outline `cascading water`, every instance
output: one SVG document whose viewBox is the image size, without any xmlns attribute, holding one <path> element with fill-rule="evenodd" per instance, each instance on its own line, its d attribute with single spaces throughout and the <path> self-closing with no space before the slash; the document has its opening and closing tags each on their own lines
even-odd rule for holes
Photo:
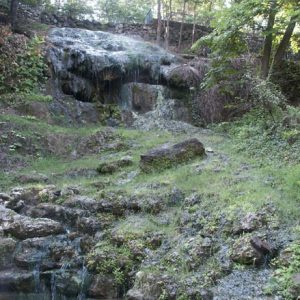
<svg viewBox="0 0 300 300">
<path fill-rule="evenodd" d="M 80 292 L 77 298 L 77 300 L 84 300 L 86 296 L 86 282 L 88 278 L 88 271 L 85 265 L 84 261 L 83 261 L 81 273 L 80 280 L 81 278 L 81 283 Z"/>
<path fill-rule="evenodd" d="M 135 82 L 156 83 L 160 80 L 161 66 L 177 62 L 177 58 L 161 48 L 151 44 L 124 36 L 111 34 L 106 32 L 95 32 L 87 30 L 67 28 L 56 28 L 50 31 L 49 40 L 53 45 L 49 50 L 48 56 L 52 67 L 53 80 L 57 81 L 59 89 L 68 94 L 74 95 L 78 100 L 85 101 L 91 101 L 96 98 L 103 100 L 106 96 L 110 102 L 117 91 L 112 91 L 112 87 L 121 86 L 125 82 Z"/>
<path fill-rule="evenodd" d="M 51 290 L 50 289 L 51 295 L 51 300 L 56 300 L 57 293 L 56 284 L 56 274 L 54 271 L 51 275 L 51 283 L 50 281 L 51 286 L 50 288 Z"/>
</svg>

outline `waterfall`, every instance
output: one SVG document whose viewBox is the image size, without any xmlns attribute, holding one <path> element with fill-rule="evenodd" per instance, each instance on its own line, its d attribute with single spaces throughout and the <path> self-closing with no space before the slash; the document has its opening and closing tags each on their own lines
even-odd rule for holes
<svg viewBox="0 0 300 300">
<path fill-rule="evenodd" d="M 56 274 L 54 271 L 51 275 L 51 300 L 56 300 L 57 291 L 56 290 Z"/>
<path fill-rule="evenodd" d="M 88 271 L 85 265 L 84 260 L 82 266 L 81 274 L 80 279 L 81 277 L 81 283 L 80 292 L 77 298 L 77 300 L 84 300 L 86 296 L 86 285 L 88 277 Z"/>
</svg>

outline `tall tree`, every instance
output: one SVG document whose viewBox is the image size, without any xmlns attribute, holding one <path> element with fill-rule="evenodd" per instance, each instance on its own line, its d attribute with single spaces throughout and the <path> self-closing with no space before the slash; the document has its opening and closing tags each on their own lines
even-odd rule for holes
<svg viewBox="0 0 300 300">
<path fill-rule="evenodd" d="M 282 39 L 278 47 L 274 57 L 274 65 L 280 65 L 280 64 L 283 59 L 285 53 L 289 45 L 289 43 L 293 33 L 296 26 L 297 17 L 296 16 L 292 16 L 288 25 L 286 29 Z"/>
<path fill-rule="evenodd" d="M 258 35 L 264 35 L 265 37 L 262 50 L 259 76 L 263 79 L 268 79 L 272 70 L 271 66 L 280 62 L 289 46 L 297 22 L 299 22 L 300 10 L 299 0 L 239 0 L 233 2 L 222 9 L 222 11 L 216 12 L 211 24 L 214 29 L 212 33 L 195 44 L 194 49 L 198 45 L 206 44 L 212 50 L 213 67 L 210 72 L 209 76 L 208 85 L 210 86 L 226 77 L 227 74 L 231 75 L 233 70 L 229 70 L 231 59 L 239 56 L 248 52 L 251 48 L 251 32 L 255 32 Z"/>
<path fill-rule="evenodd" d="M 265 38 L 261 63 L 261 75 L 263 79 L 266 79 L 269 73 L 271 54 L 272 50 L 273 38 L 273 32 L 277 10 L 277 1 L 275 0 L 270 0 L 270 7 L 268 15 L 268 21 L 267 26 L 265 32 Z"/>
<path fill-rule="evenodd" d="M 10 17 L 10 21 L 12 29 L 14 30 L 16 26 L 17 14 L 19 3 L 19 1 L 17 0 L 11 0 L 10 5 L 10 12 L 9 10 Z"/>
<path fill-rule="evenodd" d="M 162 24 L 161 7 L 161 0 L 157 0 L 157 44 L 161 45 L 160 44 L 161 42 L 161 36 Z"/>
<path fill-rule="evenodd" d="M 193 45 L 195 41 L 195 37 L 196 23 L 196 19 L 197 5 L 199 4 L 196 0 L 193 4 L 193 22 L 192 37 L 192 45 Z"/>
<path fill-rule="evenodd" d="M 168 0 L 167 10 L 168 8 L 167 18 L 165 34 L 165 48 L 168 49 L 169 47 L 170 30 L 170 22 L 172 18 L 172 0 Z"/>
<path fill-rule="evenodd" d="M 184 23 L 185 22 L 186 8 L 187 0 L 183 0 L 182 18 L 181 22 L 180 31 L 178 45 L 178 50 L 182 49 L 181 48 L 182 38 Z"/>
</svg>

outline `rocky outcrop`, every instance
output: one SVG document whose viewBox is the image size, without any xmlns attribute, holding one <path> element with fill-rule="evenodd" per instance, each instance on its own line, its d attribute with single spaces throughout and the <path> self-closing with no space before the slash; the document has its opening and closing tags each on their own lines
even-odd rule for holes
<svg viewBox="0 0 300 300">
<path fill-rule="evenodd" d="M 13 236 L 20 239 L 25 239 L 35 237 L 40 237 L 63 233 L 65 231 L 60 223 L 57 222 L 50 219 L 42 218 L 34 219 L 26 217 L 22 218 L 13 218 L 13 222 L 9 224 L 4 227 L 4 232 Z"/>
<path fill-rule="evenodd" d="M 111 101 L 111 97 L 117 97 L 118 87 L 123 83 L 133 81 L 152 83 L 159 80 L 161 66 L 170 64 L 176 61 L 175 57 L 157 46 L 138 40 L 127 37 L 99 31 L 95 32 L 86 30 L 66 28 L 56 28 L 51 30 L 48 37 L 49 41 L 52 45 L 49 50 L 48 58 L 53 70 L 54 77 L 58 84 L 58 88 L 62 90 L 65 94 L 70 94 L 83 101 L 90 101 L 101 96 L 103 102 Z"/>
<path fill-rule="evenodd" d="M 162 170 L 173 166 L 190 160 L 199 157 L 203 157 L 205 154 L 205 150 L 202 144 L 199 140 L 195 139 L 190 139 L 174 145 L 165 145 L 159 148 L 151 150 L 147 153 L 141 156 L 140 162 L 140 166 L 141 170 L 148 173 L 157 170 Z"/>
<path fill-rule="evenodd" d="M 203 79 L 201 75 L 197 69 L 189 65 L 181 65 L 171 69 L 169 73 L 167 75 L 167 80 L 170 85 L 177 88 L 185 88 L 185 89 L 198 87 Z"/>
<path fill-rule="evenodd" d="M 268 242 L 257 237 L 243 236 L 236 240 L 232 247 L 231 255 L 231 259 L 235 262 L 242 264 L 249 265 L 258 265 L 267 263 L 267 259 L 271 257 L 272 253 L 272 246 Z"/>
<path fill-rule="evenodd" d="M 182 64 L 182 60 L 154 44 L 147 43 L 141 40 L 100 31 L 95 31 L 67 28 L 55 28 L 50 31 L 48 38 L 50 45 L 47 56 L 52 71 L 51 82 L 51 93 L 57 98 L 67 99 L 66 95 L 70 95 L 76 98 L 76 107 L 83 108 L 88 111 L 94 111 L 91 121 L 101 120 L 106 121 L 109 126 L 118 126 L 121 120 L 127 125 L 132 126 L 138 115 L 148 114 L 151 119 L 177 120 L 195 124 L 195 118 L 193 112 L 193 98 L 196 91 L 204 77 L 204 70 L 207 66 L 207 62 L 200 65 L 196 63 Z M 73 120 L 74 105 L 64 104 L 64 100 L 55 102 L 55 110 L 61 110 L 65 115 L 64 110 L 70 111 Z M 74 118 L 85 122 L 86 118 L 84 111 Z M 116 111 L 115 107 L 119 107 L 120 111 Z"/>
</svg>

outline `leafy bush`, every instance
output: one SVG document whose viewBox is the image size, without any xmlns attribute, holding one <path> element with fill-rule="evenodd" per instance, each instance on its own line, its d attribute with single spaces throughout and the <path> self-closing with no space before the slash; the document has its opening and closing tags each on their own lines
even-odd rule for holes
<svg viewBox="0 0 300 300">
<path fill-rule="evenodd" d="M 297 287 L 293 286 L 293 279 L 292 281 L 293 276 L 300 273 L 300 246 L 299 242 L 295 242 L 289 246 L 285 251 L 289 257 L 288 261 L 283 261 L 279 259 L 273 262 L 277 268 L 274 273 L 269 285 L 266 292 L 273 294 L 275 292 L 281 296 L 285 299 L 289 300 L 296 299 L 298 295 Z"/>
<path fill-rule="evenodd" d="M 283 162 L 299 162 L 300 160 L 299 154 L 300 142 L 300 109 L 294 107 L 286 106 L 285 109 L 281 109 L 275 106 L 271 114 L 259 105 L 254 109 L 253 109 L 237 121 L 230 123 L 221 123 L 214 126 L 217 130 L 228 133 L 234 137 L 236 142 L 235 146 L 238 151 L 246 152 L 253 157 L 265 163 L 268 161 L 273 164 L 274 161 Z M 272 98 L 270 102 L 272 105 Z"/>
<path fill-rule="evenodd" d="M 44 42 L 42 38 L 36 37 L 28 41 L 24 36 L 12 34 L 9 29 L 4 27 L 5 28 L 1 28 L 0 51 L 0 94 L 11 93 L 16 92 L 31 93 L 38 88 L 39 83 L 44 81 L 45 77 L 46 64 L 44 62 L 43 56 L 41 52 L 41 46 Z"/>
<path fill-rule="evenodd" d="M 87 260 L 87 264 L 89 269 L 99 274 L 108 275 L 113 275 L 115 281 L 118 286 L 123 286 L 130 276 L 128 275 L 134 266 L 134 258 L 129 249 L 125 246 L 118 247 L 113 245 L 106 241 L 98 243 L 96 247 L 93 251 L 89 253 Z"/>
<path fill-rule="evenodd" d="M 249 78 L 249 81 L 254 82 L 252 83 L 251 96 L 252 100 L 255 106 L 261 108 L 272 115 L 273 111 L 279 109 L 285 104 L 286 100 L 285 96 L 283 95 L 277 86 L 270 81 L 268 80 L 262 80 L 253 78 Z"/>
<path fill-rule="evenodd" d="M 275 67 L 272 74 L 272 81 L 279 85 L 287 99 L 291 102 L 297 103 L 297 102 L 300 97 L 300 66 L 299 62 L 295 61 L 285 61 L 281 63 L 280 67 Z"/>
</svg>

